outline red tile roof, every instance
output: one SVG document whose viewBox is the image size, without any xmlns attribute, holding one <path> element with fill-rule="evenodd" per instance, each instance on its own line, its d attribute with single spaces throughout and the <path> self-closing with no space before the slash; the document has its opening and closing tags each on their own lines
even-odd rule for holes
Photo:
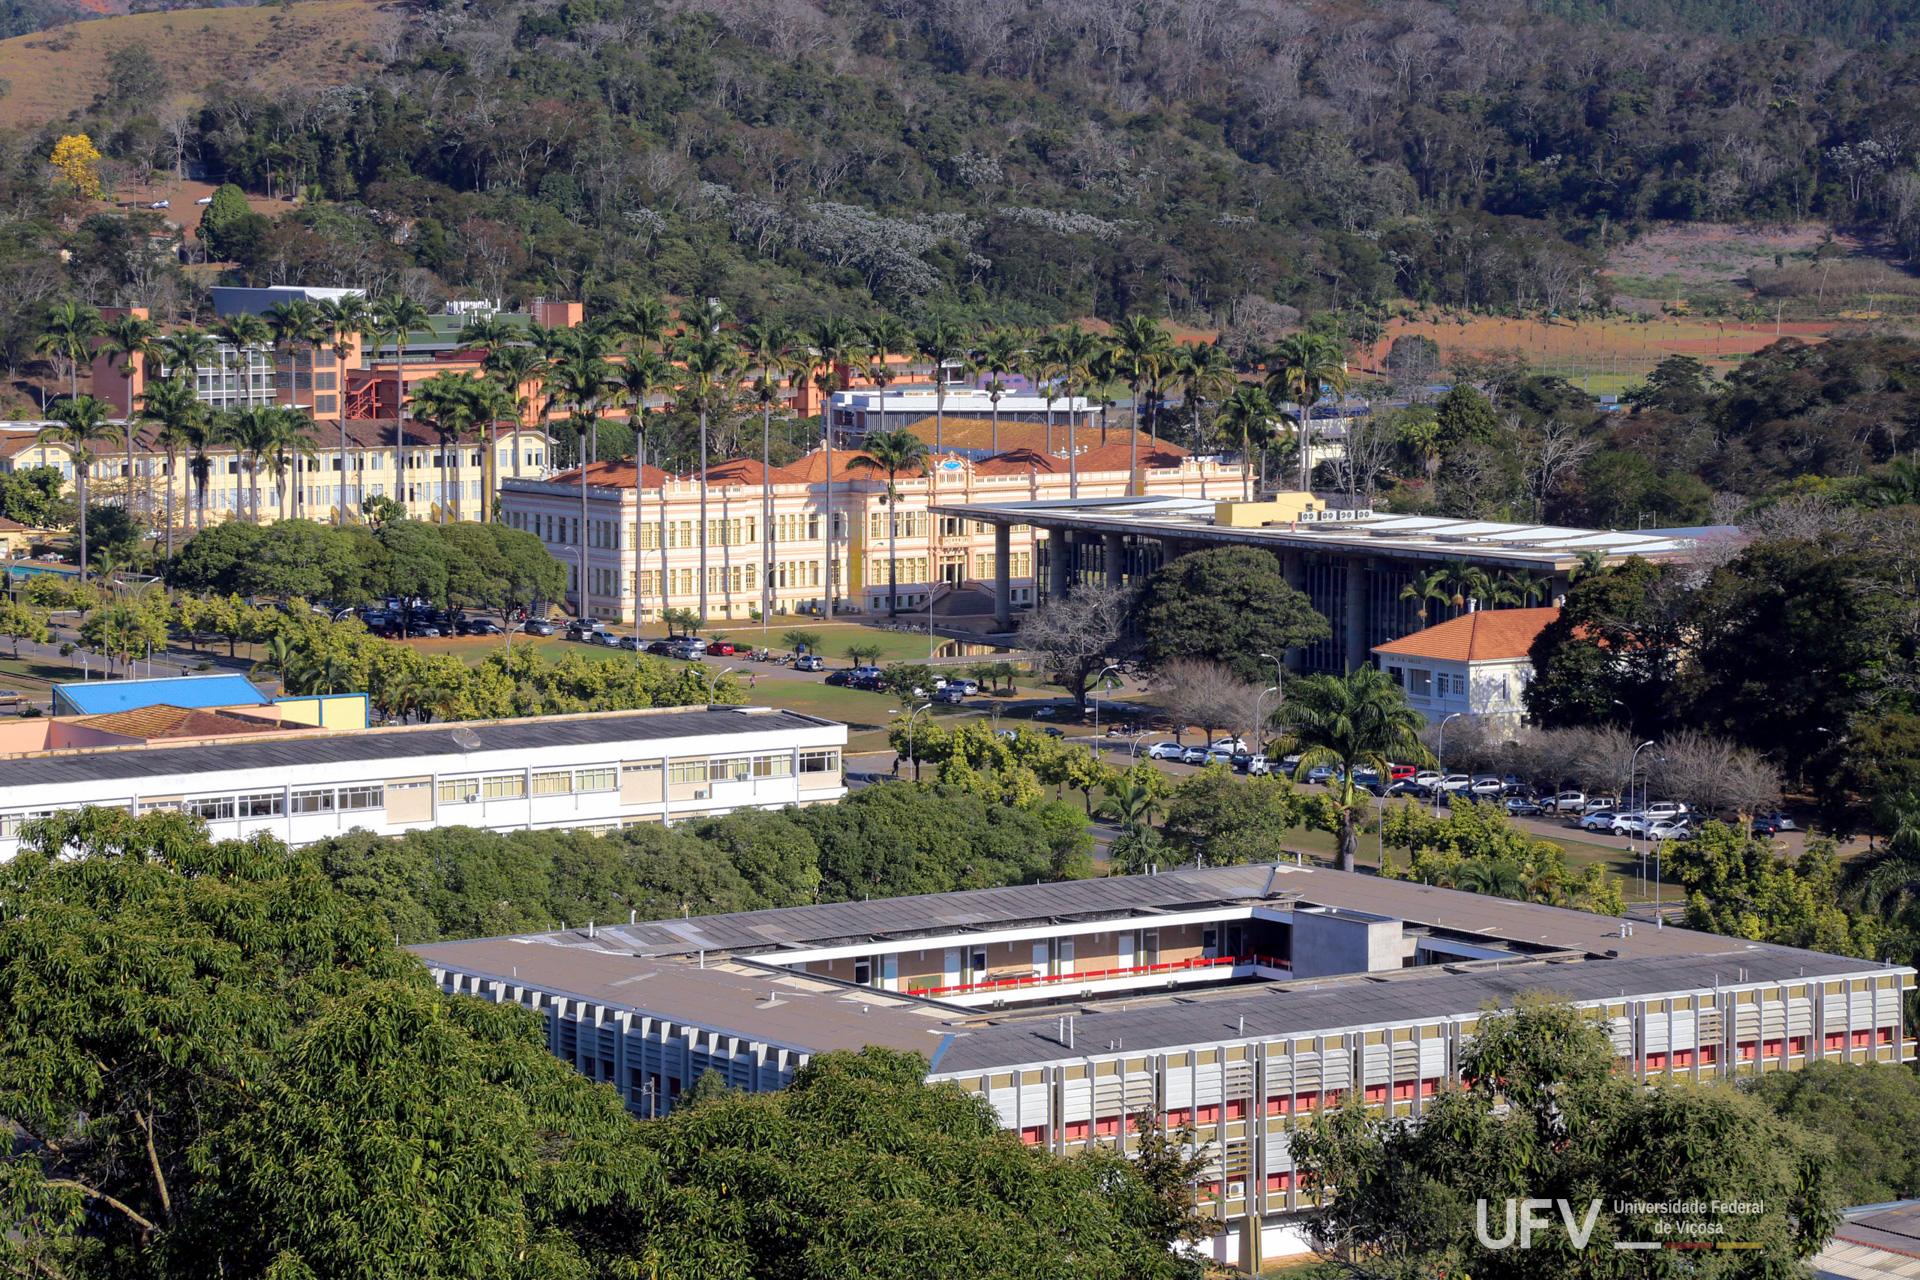
<svg viewBox="0 0 1920 1280">
<path fill-rule="evenodd" d="M 287 726 L 254 718 L 224 714 L 219 711 L 181 708 L 167 704 L 156 704 L 147 707 L 87 717 L 73 722 L 84 727 L 147 740 L 222 736 L 276 732 Z"/>
<path fill-rule="evenodd" d="M 586 467 L 588 485 L 614 488 L 633 488 L 636 481 L 636 461 L 628 459 L 616 461 L 591 463 Z M 638 467 L 639 485 L 646 489 L 658 489 L 672 477 L 662 469 L 649 465 Z M 580 480 L 580 468 L 575 468 L 549 477 L 551 483 L 579 484 Z"/>
<path fill-rule="evenodd" d="M 1526 657 L 1539 633 L 1559 617 L 1560 609 L 1552 607 L 1508 609 L 1480 609 L 1375 648 L 1378 653 L 1446 661 L 1499 661 Z"/>
</svg>

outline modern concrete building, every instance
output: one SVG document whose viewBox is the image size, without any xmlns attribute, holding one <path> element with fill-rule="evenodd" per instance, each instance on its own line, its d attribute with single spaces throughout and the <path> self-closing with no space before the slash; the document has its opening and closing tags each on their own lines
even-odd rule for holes
<svg viewBox="0 0 1920 1280">
<path fill-rule="evenodd" d="M 843 724 L 769 708 L 718 706 L 645 710 L 348 731 L 247 732 L 245 737 L 185 746 L 104 741 L 92 750 L 28 750 L 0 757 L 0 861 L 17 851 L 20 824 L 52 813 L 90 806 L 196 813 L 220 840 L 265 832 L 296 846 L 359 827 L 382 835 L 429 827 L 463 825 L 497 830 L 580 829 L 602 834 L 630 824 L 723 814 L 738 809 L 833 803 L 845 795 L 840 762 L 847 731 Z"/>
<path fill-rule="evenodd" d="M 660 1116 L 707 1070 L 748 1091 L 780 1089 L 816 1053 L 878 1044 L 925 1054 L 929 1081 L 951 1082 L 984 1100 L 1023 1141 L 1064 1154 L 1097 1143 L 1130 1150 L 1137 1116 L 1196 1126 L 1210 1158 L 1200 1181 L 1221 1228 L 1207 1250 L 1217 1262 L 1252 1269 L 1305 1249 L 1299 1223 L 1305 1200 L 1287 1140 L 1297 1123 L 1355 1093 L 1381 1113 L 1412 1117 L 1459 1076 L 1462 1051 L 1484 1011 L 1531 992 L 1560 993 L 1604 1018 L 1623 1069 L 1652 1082 L 1747 1076 L 1820 1062 L 1912 1062 L 1917 1045 L 1902 1013 L 1915 970 L 1362 875 L 1284 865 L 1230 867 L 640 923 L 597 923 L 572 931 L 414 947 L 444 991 L 522 1005 L 543 1014 L 551 1051 L 619 1091 L 636 1115 Z"/>
<path fill-rule="evenodd" d="M 1559 603 L 1583 552 L 1596 551 L 1611 565 L 1636 555 L 1655 560 L 1684 559 L 1707 541 L 1738 536 L 1731 528 L 1625 531 L 1588 529 L 1334 509 L 1304 493 L 1270 495 L 1257 504 L 1147 495 L 1044 501 L 964 500 L 943 495 L 933 503 L 934 514 L 994 528 L 997 541 L 1016 524 L 1036 540 L 1037 598 L 1067 594 L 1075 582 L 1138 583 L 1163 564 L 1190 551 L 1223 546 L 1251 546 L 1275 554 L 1289 583 L 1306 593 L 1331 626 L 1331 639 L 1287 655 L 1289 666 L 1314 671 L 1339 671 L 1365 665 L 1374 649 L 1420 630 L 1419 601 L 1401 594 L 1418 573 L 1457 564 L 1487 571 L 1524 571 L 1551 582 L 1550 603 Z M 995 581 L 999 616 L 1009 617 L 1008 582 Z"/>
</svg>

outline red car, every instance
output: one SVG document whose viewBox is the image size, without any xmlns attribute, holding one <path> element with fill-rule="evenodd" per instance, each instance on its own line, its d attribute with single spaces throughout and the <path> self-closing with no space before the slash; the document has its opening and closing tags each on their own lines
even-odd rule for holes
<svg viewBox="0 0 1920 1280">
<path fill-rule="evenodd" d="M 1417 772 L 1415 767 L 1410 765 L 1396 765 L 1391 766 L 1390 775 L 1390 781 L 1395 783 L 1412 779 Z"/>
<path fill-rule="evenodd" d="M 710 656 L 733 656 L 736 652 L 736 647 L 732 642 L 716 640 L 707 644 L 706 653 Z"/>
</svg>

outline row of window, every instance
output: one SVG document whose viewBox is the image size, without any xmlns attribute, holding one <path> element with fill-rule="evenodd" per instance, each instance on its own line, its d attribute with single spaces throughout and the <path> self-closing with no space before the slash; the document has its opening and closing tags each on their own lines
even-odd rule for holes
<svg viewBox="0 0 1920 1280">
<path fill-rule="evenodd" d="M 618 786 L 618 769 L 609 765 L 575 770 L 555 770 L 489 775 L 465 778 L 441 779 L 438 786 L 438 799 L 441 804 L 459 804 L 492 800 L 525 798 L 530 792 L 535 797 L 616 790 Z"/>
<path fill-rule="evenodd" d="M 191 798 L 183 802 L 142 802 L 140 812 L 167 811 L 185 812 L 210 821 L 267 818 L 297 815 L 358 811 L 385 808 L 385 788 L 380 785 L 358 785 L 338 788 L 316 788 Z"/>
</svg>

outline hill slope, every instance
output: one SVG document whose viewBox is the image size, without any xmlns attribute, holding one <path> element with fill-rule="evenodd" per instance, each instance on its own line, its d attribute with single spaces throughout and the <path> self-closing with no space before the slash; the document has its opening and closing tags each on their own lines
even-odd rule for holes
<svg viewBox="0 0 1920 1280">
<path fill-rule="evenodd" d="M 348 80 L 362 67 L 379 64 L 364 49 L 401 20 L 397 12 L 370 0 L 311 0 L 288 10 L 275 7 L 197 9 L 108 17 L 0 41 L 0 61 L 12 90 L 0 100 L 0 127 L 32 127 L 87 107 L 106 87 L 106 69 L 115 51 L 130 45 L 149 49 L 168 77 L 174 106 L 197 101 L 206 85 L 222 81 L 327 84 Z"/>
</svg>

